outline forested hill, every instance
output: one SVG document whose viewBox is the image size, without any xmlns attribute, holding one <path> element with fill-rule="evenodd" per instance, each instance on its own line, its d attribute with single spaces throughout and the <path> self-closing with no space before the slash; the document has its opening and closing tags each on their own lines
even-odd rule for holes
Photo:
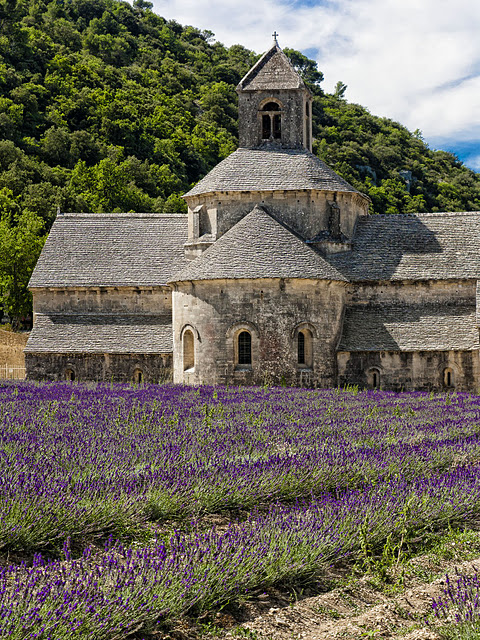
<svg viewBox="0 0 480 640">
<path fill-rule="evenodd" d="M 170 212 L 185 211 L 180 195 L 237 146 L 237 106 L 236 85 L 258 56 L 240 45 L 227 48 L 213 39 L 213 34 L 164 19 L 153 12 L 150 2 L 136 0 L 133 6 L 120 0 L 0 0 L 0 237 L 2 241 L 0 264 L 0 293 L 13 290 L 12 279 L 19 278 L 17 266 L 7 278 L 5 271 L 17 260 L 27 276 L 42 243 L 37 239 L 49 229 L 58 207 L 63 211 L 117 211 Z M 339 82 L 334 96 L 321 91 L 322 74 L 314 63 L 295 51 L 285 50 L 315 93 L 314 116 L 315 152 L 351 183 L 372 197 L 374 213 L 443 210 L 480 210 L 480 176 L 466 168 L 451 154 L 430 150 L 417 135 L 393 121 L 372 116 L 363 106 L 347 103 L 343 83 Z M 19 245 L 28 247 L 19 259 Z"/>
</svg>

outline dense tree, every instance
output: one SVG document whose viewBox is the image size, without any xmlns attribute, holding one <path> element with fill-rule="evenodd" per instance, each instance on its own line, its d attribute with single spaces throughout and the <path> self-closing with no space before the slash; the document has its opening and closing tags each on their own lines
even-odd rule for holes
<svg viewBox="0 0 480 640">
<path fill-rule="evenodd" d="M 4 188 L 0 192 L 0 302 L 4 310 L 12 320 L 13 329 L 19 328 L 22 320 L 31 313 L 31 295 L 27 287 L 30 276 L 44 243 L 44 238 L 42 233 L 43 221 L 33 213 L 28 211 L 20 212 L 20 207 L 12 192 Z"/>
</svg>

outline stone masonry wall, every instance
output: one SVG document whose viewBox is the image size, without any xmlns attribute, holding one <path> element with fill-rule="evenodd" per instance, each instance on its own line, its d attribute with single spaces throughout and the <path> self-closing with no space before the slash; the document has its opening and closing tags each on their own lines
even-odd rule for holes
<svg viewBox="0 0 480 640">
<path fill-rule="evenodd" d="M 337 357 L 339 385 L 357 384 L 361 387 L 368 387 L 372 385 L 371 369 L 378 369 L 380 374 L 381 388 L 395 391 L 424 390 L 445 391 L 444 377 L 443 372 L 447 367 L 453 370 L 454 386 L 457 390 L 479 393 L 480 367 L 478 351 L 429 351 L 398 352 L 394 351 L 362 352 L 338 352 Z M 400 310 L 403 303 L 406 307 L 413 304 L 438 304 L 440 309 L 445 303 L 475 304 L 476 296 L 476 281 L 449 281 L 392 282 L 373 284 L 360 284 L 350 285 L 347 300 L 349 305 L 356 304 L 360 307 L 365 304 L 395 304 Z"/>
<path fill-rule="evenodd" d="M 174 341 L 174 381 L 192 384 L 246 384 L 281 383 L 325 387 L 336 385 L 336 367 L 335 348 L 339 338 L 345 287 L 340 283 L 305 280 L 264 280 L 211 281 L 179 284 L 173 295 Z M 297 352 L 296 331 L 301 323 L 308 323 L 313 335 L 313 366 L 309 368 L 297 366 Z M 252 334 L 252 352 L 253 360 L 251 368 L 237 365 L 235 355 L 235 339 L 241 329 L 247 329 Z M 183 371 L 183 330 L 191 329 L 195 337 L 195 366 L 193 370 Z"/>
<path fill-rule="evenodd" d="M 150 383 L 169 382 L 173 380 L 172 367 L 172 354 L 149 355 L 133 354 L 128 355 L 122 354 L 38 354 L 26 353 L 25 357 L 27 378 L 33 380 L 49 380 L 54 381 L 66 379 L 66 369 L 73 369 L 76 381 L 108 381 L 129 383 L 134 381 L 134 373 L 136 369 L 141 369 L 145 382 Z"/>
<path fill-rule="evenodd" d="M 33 307 L 35 313 L 113 313 L 146 314 L 153 313 L 157 315 L 166 315 L 171 313 L 171 287 L 140 288 L 134 287 L 85 287 L 75 288 L 33 289 Z"/>
<path fill-rule="evenodd" d="M 350 384 L 368 388 L 372 386 L 371 369 L 376 368 L 380 374 L 380 388 L 385 390 L 400 391 L 444 391 L 449 389 L 444 382 L 444 371 L 447 367 L 453 370 L 453 388 L 460 391 L 479 393 L 480 389 L 478 385 L 480 367 L 478 351 L 419 351 L 417 352 L 341 352 L 337 353 L 338 371 L 338 383 L 340 387 Z"/>
<path fill-rule="evenodd" d="M 286 148 L 297 148 L 305 146 L 305 103 L 308 98 L 307 90 L 270 90 L 268 91 L 247 91 L 239 93 L 239 147 L 258 147 L 262 142 L 262 135 L 261 114 L 259 110 L 264 103 L 272 99 L 277 100 L 281 105 L 281 140 L 277 142 Z"/>
<path fill-rule="evenodd" d="M 372 304 L 393 303 L 397 304 L 428 303 L 437 303 L 442 304 L 450 302 L 475 304 L 476 298 L 476 282 L 464 280 L 431 281 L 419 281 L 407 283 L 403 282 L 392 282 L 369 284 L 355 283 L 350 286 L 347 300 L 347 304 Z"/>
<path fill-rule="evenodd" d="M 215 218 L 216 237 L 218 238 L 230 229 L 254 208 L 258 204 L 264 206 L 274 215 L 305 239 L 311 239 L 324 230 L 328 229 L 328 225 L 330 210 L 328 203 L 334 201 L 334 192 L 309 190 L 293 191 L 284 190 L 269 192 L 225 192 L 202 195 L 188 198 L 189 214 L 189 222 L 193 215 L 193 211 L 197 206 L 204 205 L 208 213 Z M 357 218 L 367 212 L 367 207 L 364 200 L 359 198 L 357 194 L 349 193 L 338 193 L 336 197 L 340 208 L 341 230 L 348 238 L 352 236 Z M 194 225 L 189 223 L 189 241 L 195 240 L 194 233 Z"/>
</svg>

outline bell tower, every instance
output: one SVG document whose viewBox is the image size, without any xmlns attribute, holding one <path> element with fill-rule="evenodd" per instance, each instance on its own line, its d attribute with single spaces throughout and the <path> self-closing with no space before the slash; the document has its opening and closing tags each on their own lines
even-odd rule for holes
<svg viewBox="0 0 480 640">
<path fill-rule="evenodd" d="M 236 89 L 239 97 L 239 147 L 244 148 L 252 148 L 271 147 L 312 150 L 312 95 L 301 78 L 279 46 L 274 32 L 274 43 L 270 50 L 265 53 L 240 82 Z"/>
</svg>

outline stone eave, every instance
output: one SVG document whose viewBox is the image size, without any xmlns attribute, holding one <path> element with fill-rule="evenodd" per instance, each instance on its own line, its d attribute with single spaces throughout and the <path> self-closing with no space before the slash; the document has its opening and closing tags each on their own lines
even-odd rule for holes
<svg viewBox="0 0 480 640">
<path fill-rule="evenodd" d="M 207 282 L 229 282 L 233 281 L 237 282 L 242 281 L 246 282 L 257 281 L 261 281 L 270 282 L 275 281 L 284 282 L 297 281 L 313 282 L 318 283 L 323 282 L 327 283 L 332 282 L 339 283 L 346 286 L 346 285 L 350 284 L 348 281 L 339 279 L 337 280 L 329 278 L 288 277 L 276 276 L 274 277 L 253 277 L 249 278 L 243 277 L 234 277 L 228 278 L 222 277 L 200 278 L 196 279 L 172 280 L 169 284 L 177 289 L 178 284 L 191 284 Z"/>
<path fill-rule="evenodd" d="M 71 291 L 69 292 L 78 291 L 90 291 L 94 290 L 115 291 L 119 290 L 126 291 L 136 291 L 140 290 L 144 291 L 149 290 L 171 290 L 170 284 L 163 283 L 162 284 L 142 285 L 100 285 L 96 284 L 92 285 L 80 285 L 36 286 L 31 286 L 27 288 L 31 291 Z"/>
<path fill-rule="evenodd" d="M 24 352 L 30 355 L 61 355 L 70 356 L 89 355 L 93 354 L 98 355 L 118 355 L 127 356 L 150 355 L 172 355 L 174 351 L 147 351 L 143 352 L 139 351 L 132 352 L 96 350 L 84 351 L 54 351 L 46 350 L 42 351 L 34 350 L 27 350 L 25 346 Z"/>
<path fill-rule="evenodd" d="M 206 191 L 199 194 L 190 195 L 186 194 L 180 196 L 188 202 L 190 198 L 192 201 L 206 197 L 221 196 L 227 196 L 233 194 L 260 194 L 291 193 L 306 193 L 325 194 L 332 197 L 344 194 L 350 194 L 353 196 L 370 203 L 371 201 L 370 197 L 362 193 L 355 190 L 347 191 L 330 190 L 311 188 L 306 188 L 302 189 L 294 188 L 290 189 L 286 188 L 284 189 L 260 190 L 230 189 L 226 191 L 222 190 L 216 191 Z"/>
</svg>

